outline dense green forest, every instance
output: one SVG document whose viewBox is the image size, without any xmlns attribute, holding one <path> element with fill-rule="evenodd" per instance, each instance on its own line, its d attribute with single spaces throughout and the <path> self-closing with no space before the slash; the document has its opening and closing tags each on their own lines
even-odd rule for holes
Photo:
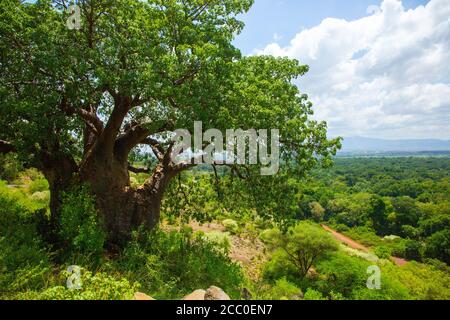
<svg viewBox="0 0 450 320">
<path fill-rule="evenodd" d="M 337 159 L 333 168 L 315 170 L 306 179 L 290 179 L 284 193 L 277 198 L 267 199 L 273 204 L 264 208 L 238 189 L 246 188 L 247 180 L 224 181 L 231 178 L 223 172 L 214 173 L 206 168 L 186 172 L 172 183 L 163 207 L 163 223 L 154 231 L 136 230 L 131 241 L 124 249 L 104 250 L 105 235 L 95 213 L 95 207 L 88 193 L 81 189 L 65 195 L 61 234 L 65 240 L 67 250 L 61 251 L 46 241 L 45 224 L 49 201 L 48 183 L 39 172 L 32 168 L 25 171 L 12 155 L 2 158 L 0 193 L 0 275 L 1 299 L 131 299 L 138 290 L 158 299 L 180 299 L 194 290 L 215 285 L 220 286 L 234 299 L 302 299 L 306 300 L 375 299 L 450 299 L 449 253 L 450 181 L 450 158 L 360 158 Z M 370 249 L 366 252 L 339 244 L 320 224 L 329 226 Z M 83 285 L 79 291 L 66 288 L 69 265 L 80 265 Z M 381 267 L 381 289 L 373 290 L 366 288 L 367 269 L 371 264 Z M 292 251 L 307 256 L 309 252 L 317 253 L 310 264 L 292 258 Z M 131 181 L 137 185 L 146 178 L 146 173 L 134 174 Z M 406 264 L 396 265 L 390 256 L 407 259 Z M 271 216 L 272 210 L 281 213 Z"/>
</svg>

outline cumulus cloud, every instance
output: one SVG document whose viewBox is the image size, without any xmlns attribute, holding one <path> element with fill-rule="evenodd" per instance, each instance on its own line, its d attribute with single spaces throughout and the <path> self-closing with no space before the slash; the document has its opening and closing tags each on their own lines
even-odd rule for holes
<svg viewBox="0 0 450 320">
<path fill-rule="evenodd" d="M 380 137 L 385 138 L 435 138 L 450 139 L 450 0 L 432 0 L 426 5 L 409 10 L 405 10 L 400 0 L 384 0 L 380 7 L 369 6 L 367 16 L 353 21 L 331 18 L 324 19 L 318 26 L 301 31 L 293 38 L 288 46 L 282 47 L 276 43 L 272 43 L 254 53 L 294 58 L 310 66 L 310 73 L 298 81 L 301 92 L 307 92 L 315 106 L 316 119 L 328 121 L 331 135 Z"/>
</svg>

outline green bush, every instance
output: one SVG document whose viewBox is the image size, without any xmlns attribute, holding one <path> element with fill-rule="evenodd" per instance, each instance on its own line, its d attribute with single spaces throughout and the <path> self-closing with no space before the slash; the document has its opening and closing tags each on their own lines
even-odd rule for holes
<svg viewBox="0 0 450 320">
<path fill-rule="evenodd" d="M 231 261 L 225 247 L 209 241 L 200 233 L 195 235 L 188 228 L 180 231 L 166 232 L 159 230 L 148 232 L 141 231 L 134 234 L 134 240 L 129 243 L 118 263 L 117 269 L 125 275 L 128 279 L 139 282 L 142 286 L 142 291 L 160 299 L 179 299 L 197 289 L 205 289 L 213 285 L 220 287 L 232 297 L 236 298 L 240 297 L 240 288 L 243 281 L 243 276 L 239 265 Z"/>
<path fill-rule="evenodd" d="M 413 240 L 405 240 L 404 245 L 404 257 L 409 260 L 413 260 L 420 261 L 422 260 L 423 251 L 423 247 L 421 243 L 417 241 Z"/>
<path fill-rule="evenodd" d="M 207 240 L 209 242 L 216 245 L 218 248 L 222 248 L 225 252 L 229 251 L 231 247 L 231 243 L 230 236 L 228 232 L 213 231 L 213 232 L 204 233 L 202 234 L 198 234 L 198 236 L 200 236 Z"/>
<path fill-rule="evenodd" d="M 32 198 L 26 190 L 22 188 L 9 188 L 5 181 L 0 181 L 0 194 L 7 198 L 16 203 L 30 214 L 35 211 L 42 209 L 48 208 L 48 202 L 43 200 L 42 201 L 38 200 Z"/>
<path fill-rule="evenodd" d="M 0 179 L 6 180 L 8 181 L 12 181 L 18 178 L 20 172 L 23 168 L 22 165 L 15 154 L 14 153 L 10 153 L 5 155 L 1 154 L 0 155 Z"/>
<path fill-rule="evenodd" d="M 95 274 L 81 268 L 81 278 L 80 289 L 68 288 L 65 282 L 71 274 L 66 271 L 62 272 L 60 281 L 64 285 L 54 286 L 49 288 L 41 292 L 35 292 L 31 291 L 17 295 L 16 299 L 37 300 L 129 300 L 133 298 L 134 293 L 138 291 L 139 287 L 138 283 L 131 284 L 127 279 L 113 277 L 104 273 L 99 272 Z"/>
<path fill-rule="evenodd" d="M 300 300 L 303 296 L 302 290 L 297 287 L 297 286 L 290 282 L 286 278 L 282 278 L 277 280 L 274 286 L 271 288 L 269 297 L 266 299 L 275 300 Z"/>
<path fill-rule="evenodd" d="M 320 292 L 310 288 L 308 288 L 304 296 L 304 300 L 327 300 Z"/>
<path fill-rule="evenodd" d="M 234 220 L 230 219 L 225 219 L 227 220 L 222 221 L 222 223 L 227 231 L 233 234 L 234 234 L 238 233 L 239 227 L 238 223 Z"/>
<path fill-rule="evenodd" d="M 48 181 L 44 178 L 40 178 L 30 182 L 28 189 L 30 194 L 33 194 L 37 192 L 42 192 L 47 191 L 49 190 L 49 186 Z"/>
<path fill-rule="evenodd" d="M 36 202 L 46 204 L 44 205 L 49 205 L 50 199 L 50 191 L 47 190 L 47 191 L 36 192 L 31 195 L 31 200 Z"/>
<path fill-rule="evenodd" d="M 343 232 L 345 235 L 354 240 L 359 242 L 364 245 L 369 247 L 376 246 L 382 244 L 382 242 L 381 238 L 377 236 L 375 230 L 369 227 L 365 226 L 356 226 L 358 227 L 349 228 L 347 231 Z"/>
<path fill-rule="evenodd" d="M 340 293 L 344 297 L 348 299 L 363 300 L 376 300 L 380 299 L 393 300 L 402 300 L 410 298 L 407 288 L 397 279 L 388 274 L 384 267 L 381 268 L 381 290 L 371 290 L 367 288 L 367 280 L 369 276 L 366 269 L 374 263 L 355 257 L 351 257 L 341 252 L 337 252 L 329 255 L 326 260 L 325 258 L 317 264 L 317 271 L 321 276 L 315 285 L 319 291 L 328 296 L 331 296 L 331 293 Z M 392 264 L 388 263 L 387 268 Z"/>
<path fill-rule="evenodd" d="M 16 201 L 15 196 L 11 197 L 10 190 L 0 188 L 0 287 L 5 295 L 10 295 L 27 289 L 39 290 L 45 286 L 49 275 L 51 275 L 51 267 L 48 253 L 41 238 L 38 233 L 33 217 L 33 213 Z"/>
<path fill-rule="evenodd" d="M 445 262 L 450 265 L 450 230 L 443 230 L 433 234 L 433 235 L 429 237 L 426 241 L 425 255 L 430 258 L 435 258 Z"/>
<path fill-rule="evenodd" d="M 271 254 L 270 258 L 264 265 L 262 273 L 262 278 L 270 282 L 274 283 L 281 278 L 285 278 L 292 282 L 296 283 L 298 279 L 298 272 L 294 265 L 290 262 L 286 253 L 282 249 L 278 249 Z"/>
<path fill-rule="evenodd" d="M 412 261 L 400 268 L 390 264 L 382 268 L 383 279 L 383 283 L 386 282 L 389 286 L 389 281 L 396 284 L 395 287 L 398 288 L 403 287 L 407 291 L 408 299 L 421 300 L 450 300 L 450 279 L 447 269 L 442 270 L 432 265 L 427 265 Z M 390 299 L 389 295 L 380 296 L 380 299 Z"/>
<path fill-rule="evenodd" d="M 391 249 L 385 246 L 379 246 L 375 248 L 374 253 L 379 257 L 377 258 L 384 259 L 389 259 L 391 255 Z"/>
<path fill-rule="evenodd" d="M 79 188 L 75 188 L 69 192 L 63 195 L 63 202 L 60 219 L 60 235 L 66 243 L 71 254 L 75 253 L 88 254 L 98 259 L 103 250 L 106 234 L 101 225 L 98 219 L 98 214 L 95 205 L 95 201 L 90 194 L 86 186 Z"/>
</svg>

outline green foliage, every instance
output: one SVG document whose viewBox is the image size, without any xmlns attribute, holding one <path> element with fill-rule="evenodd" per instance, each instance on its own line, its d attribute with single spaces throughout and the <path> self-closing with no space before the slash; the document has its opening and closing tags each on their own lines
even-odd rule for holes
<svg viewBox="0 0 450 320">
<path fill-rule="evenodd" d="M 369 247 L 373 246 L 382 245 L 382 240 L 376 234 L 374 229 L 370 227 L 362 226 L 358 226 L 360 227 L 355 227 L 342 230 L 343 234 L 354 240 L 359 242 L 364 245 Z"/>
<path fill-rule="evenodd" d="M 296 267 L 289 261 L 289 257 L 285 251 L 280 249 L 274 251 L 271 255 L 269 260 L 264 265 L 262 276 L 266 280 L 270 283 L 275 283 L 278 279 L 285 278 L 292 282 L 297 283 L 298 279 L 298 271 Z"/>
<path fill-rule="evenodd" d="M 39 192 L 36 192 L 31 195 L 30 199 L 35 202 L 38 203 L 42 204 L 44 206 L 48 206 L 48 205 L 50 201 L 50 191 L 43 191 Z"/>
<path fill-rule="evenodd" d="M 421 261 L 422 257 L 423 247 L 421 243 L 417 241 L 411 240 L 406 240 L 404 243 L 404 250 L 402 256 L 406 258 L 407 259 L 412 260 Z"/>
<path fill-rule="evenodd" d="M 92 254 L 93 258 L 98 259 L 103 250 L 106 235 L 98 219 L 98 214 L 95 205 L 95 201 L 90 194 L 87 185 L 80 188 L 75 188 L 63 195 L 63 204 L 61 209 L 60 224 L 60 235 L 67 244 L 70 253 Z"/>
<path fill-rule="evenodd" d="M 374 253 L 381 259 L 389 259 L 392 253 L 391 249 L 385 246 L 380 246 L 375 248 Z"/>
<path fill-rule="evenodd" d="M 450 265 L 450 230 L 446 229 L 435 233 L 427 239 L 425 253 L 427 257 L 439 259 Z"/>
<path fill-rule="evenodd" d="M 179 299 L 185 295 L 199 288 L 208 288 L 212 285 L 219 286 L 234 298 L 238 298 L 240 294 L 240 288 L 243 278 L 240 267 L 228 258 L 226 247 L 220 247 L 204 238 L 202 234 L 193 235 L 191 231 L 185 229 L 180 232 L 166 232 L 158 230 L 149 233 L 141 232 L 135 234 L 135 238 L 126 248 L 118 264 L 118 268 L 128 279 L 139 282 L 142 286 L 142 290 L 149 293 L 156 298 L 163 299 Z"/>
<path fill-rule="evenodd" d="M 262 238 L 265 240 L 268 246 L 274 249 L 282 249 L 286 254 L 286 258 L 296 269 L 298 274 L 301 278 L 305 277 L 308 272 L 315 262 L 330 252 L 336 251 L 338 247 L 334 239 L 326 232 L 318 226 L 307 222 L 300 222 L 288 230 L 286 234 L 276 230 L 263 234 Z"/>
<path fill-rule="evenodd" d="M 290 282 L 286 278 L 282 278 L 277 280 L 274 286 L 270 289 L 269 296 L 265 299 L 276 300 L 300 300 L 303 295 L 302 291 L 297 286 Z"/>
<path fill-rule="evenodd" d="M 223 221 L 222 222 L 222 223 L 226 229 L 228 231 L 233 234 L 235 234 L 237 233 L 239 229 L 239 225 L 238 224 L 235 220 L 231 219 L 227 219 Z"/>
<path fill-rule="evenodd" d="M 309 288 L 305 293 L 304 298 L 304 300 L 327 300 L 321 293 L 313 289 Z"/>
<path fill-rule="evenodd" d="M 385 266 L 382 270 L 383 274 L 385 274 L 389 277 L 397 280 L 408 292 L 411 299 L 420 300 L 450 300 L 450 279 L 448 270 L 443 270 L 431 265 L 426 265 L 415 262 L 411 262 L 400 268 L 390 265 Z M 382 295 L 379 299 L 383 299 Z"/>
<path fill-rule="evenodd" d="M 315 222 L 321 222 L 323 219 L 325 214 L 325 210 L 320 203 L 316 202 L 312 202 L 311 204 L 310 202 L 310 208 L 312 217 Z"/>
<path fill-rule="evenodd" d="M 34 180 L 30 183 L 28 187 L 30 194 L 33 194 L 37 192 L 41 192 L 48 191 L 49 189 L 49 185 L 47 180 L 43 178 L 39 178 L 39 179 Z"/>
<path fill-rule="evenodd" d="M 198 236 L 202 237 L 208 241 L 209 242 L 216 245 L 218 249 L 223 249 L 226 254 L 231 248 L 231 242 L 230 238 L 229 233 L 225 232 L 215 231 L 212 232 L 205 233 L 201 234 L 198 234 Z"/>
<path fill-rule="evenodd" d="M 20 173 L 23 169 L 22 163 L 17 159 L 17 155 L 13 153 L 9 153 L 5 155 L 1 154 L 0 155 L 0 180 L 4 180 L 12 182 L 13 181 L 18 177 Z"/>
<path fill-rule="evenodd" d="M 193 233 L 189 228 L 171 232 L 156 231 L 151 233 L 139 232 L 119 257 L 109 260 L 103 259 L 103 263 L 98 270 L 98 258 L 102 250 L 86 241 L 102 225 L 95 219 L 89 221 L 88 216 L 96 217 L 94 202 L 82 188 L 63 195 L 65 216 L 72 219 L 61 220 L 66 226 L 70 238 L 79 240 L 69 246 L 72 253 L 61 256 L 49 252 L 37 232 L 37 213 L 33 210 L 44 205 L 38 205 L 46 192 L 29 193 L 29 185 L 43 177 L 38 172 L 30 171 L 20 175 L 20 182 L 24 188 L 10 188 L 3 182 L 0 187 L 0 286 L 7 289 L 0 297 L 8 299 L 129 299 L 135 291 L 139 290 L 160 299 L 178 299 L 197 289 L 217 285 L 235 298 L 240 298 L 242 286 L 252 288 L 253 298 L 268 299 L 329 299 L 333 300 L 352 299 L 450 299 L 449 268 L 444 264 L 448 237 L 445 231 L 447 224 L 445 204 L 416 203 L 422 214 L 417 226 L 403 225 L 401 235 L 410 234 L 409 239 L 403 239 L 395 236 L 383 238 L 377 235 L 370 213 L 373 208 L 373 197 L 358 195 L 359 200 L 367 201 L 367 212 L 360 208 L 354 211 L 366 216 L 368 224 L 351 228 L 343 224 L 330 226 L 352 238 L 372 248 L 380 258 L 387 258 L 390 254 L 412 260 L 423 261 L 427 264 L 410 262 L 400 268 L 387 261 L 371 260 L 370 255 L 348 248 L 326 253 L 314 263 L 314 271 L 302 278 L 288 253 L 280 245 L 284 237 L 294 243 L 294 234 L 324 232 L 319 226 L 308 222 L 301 222 L 302 229 L 295 231 L 297 224 L 284 234 L 277 229 L 268 229 L 260 232 L 260 238 L 271 250 L 269 258 L 263 267 L 261 283 L 244 278 L 241 268 L 229 259 L 230 241 L 228 232 Z M 214 187 L 207 175 L 197 181 L 203 190 L 205 204 L 218 210 L 209 214 L 219 216 L 219 221 L 230 220 L 241 225 L 253 225 L 255 234 L 272 223 L 261 219 L 257 220 L 247 203 L 239 203 L 240 210 L 228 210 L 223 203 L 219 202 Z M 83 271 L 83 290 L 70 290 L 65 287 L 67 275 L 64 271 L 56 276 L 53 270 L 66 267 L 52 264 L 51 259 L 57 256 L 62 265 L 79 264 L 88 268 Z M 382 272 L 382 290 L 369 290 L 366 286 L 367 266 L 378 263 Z M 312 195 L 306 206 L 311 210 L 310 203 L 317 202 L 326 210 L 325 219 L 330 219 L 330 206 L 315 199 L 332 199 L 328 196 Z M 392 213 L 394 209 L 384 198 L 385 210 Z M 90 228 L 79 228 L 79 224 L 87 224 Z M 421 233 L 416 240 L 412 236 L 417 232 Z M 441 260 L 430 260 L 425 257 L 434 257 Z M 308 218 L 313 218 L 309 210 Z"/>
<path fill-rule="evenodd" d="M 139 287 L 137 283 L 132 284 L 126 279 L 113 277 L 104 273 L 99 272 L 95 274 L 81 268 L 80 278 L 81 282 L 81 289 L 76 289 L 74 288 L 70 289 L 65 285 L 64 281 L 73 274 L 63 271 L 60 276 L 60 282 L 64 283 L 64 285 L 54 286 L 41 292 L 34 292 L 32 291 L 17 295 L 17 299 L 34 300 L 132 300 L 134 293 L 138 291 Z"/>
<path fill-rule="evenodd" d="M 47 197 L 46 199 L 47 194 L 41 194 L 38 199 L 33 199 L 27 191 L 27 190 L 22 188 L 8 187 L 5 181 L 0 181 L 0 194 L 12 201 L 17 203 L 21 207 L 25 209 L 26 211 L 33 212 L 38 210 L 47 208 L 48 206 Z"/>
<path fill-rule="evenodd" d="M 382 268 L 381 278 L 382 284 L 381 290 L 371 290 L 367 288 L 366 283 L 368 276 L 367 269 L 372 263 L 356 257 L 351 257 L 343 253 L 339 252 L 328 256 L 327 259 L 321 260 L 317 266 L 317 270 L 321 276 L 315 285 L 319 291 L 328 295 L 337 292 L 341 294 L 348 299 L 364 300 L 371 299 L 401 300 L 409 298 L 408 290 L 399 280 L 391 276 Z"/>
<path fill-rule="evenodd" d="M 0 189 L 0 287 L 4 292 L 0 293 L 0 298 L 2 294 L 10 294 L 22 290 L 38 290 L 46 285 L 47 277 L 51 273 L 50 258 L 42 240 L 38 233 L 34 220 L 33 213 L 23 206 L 17 201 L 16 194 L 11 195 L 8 189 Z"/>
</svg>

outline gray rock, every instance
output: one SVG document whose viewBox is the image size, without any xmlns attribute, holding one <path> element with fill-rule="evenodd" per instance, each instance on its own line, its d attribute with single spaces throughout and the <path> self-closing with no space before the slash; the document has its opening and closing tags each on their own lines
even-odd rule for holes
<svg viewBox="0 0 450 320">
<path fill-rule="evenodd" d="M 199 300 L 205 300 L 205 296 L 206 292 L 207 291 L 199 289 L 184 297 L 182 300 L 192 300 L 190 301 Z"/>
<path fill-rule="evenodd" d="M 215 286 L 212 286 L 206 291 L 205 296 L 205 300 L 231 300 L 229 296 L 221 289 Z"/>
</svg>

